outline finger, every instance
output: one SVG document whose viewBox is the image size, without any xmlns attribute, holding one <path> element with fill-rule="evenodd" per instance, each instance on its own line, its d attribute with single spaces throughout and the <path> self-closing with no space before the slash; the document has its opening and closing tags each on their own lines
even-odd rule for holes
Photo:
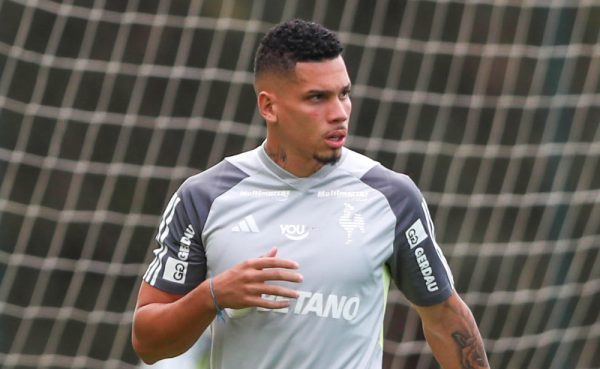
<svg viewBox="0 0 600 369">
<path fill-rule="evenodd" d="M 279 297 L 277 299 L 273 298 L 274 299 L 264 299 L 267 300 L 276 300 L 280 298 L 297 299 L 299 295 L 298 291 L 287 287 L 277 285 L 267 284 L 263 284 L 260 289 L 260 295 L 262 296 L 266 295 Z"/>
<path fill-rule="evenodd" d="M 256 307 L 268 309 L 276 309 L 285 308 L 290 306 L 290 299 L 282 297 L 276 300 L 272 299 L 266 299 L 259 296 L 249 299 L 247 306 L 252 307 Z"/>
<path fill-rule="evenodd" d="M 277 253 L 277 249 L 276 247 L 272 247 L 268 252 L 261 256 L 260 256 L 261 258 L 268 257 L 275 257 Z"/>
<path fill-rule="evenodd" d="M 292 260 L 272 257 L 263 257 L 249 260 L 250 266 L 257 269 L 274 268 L 296 269 L 300 268 L 299 267 L 298 263 Z"/>
<path fill-rule="evenodd" d="M 247 300 L 246 306 L 259 307 L 271 309 L 274 309 L 286 307 L 291 304 L 291 300 L 295 300 L 299 295 L 296 291 L 280 286 L 268 286 L 273 288 L 268 288 L 264 289 L 265 293 L 248 297 Z"/>
<path fill-rule="evenodd" d="M 303 276 L 296 272 L 291 271 L 287 269 L 264 269 L 257 275 L 257 279 L 262 282 L 267 281 L 285 281 L 299 283 L 303 281 Z"/>
</svg>

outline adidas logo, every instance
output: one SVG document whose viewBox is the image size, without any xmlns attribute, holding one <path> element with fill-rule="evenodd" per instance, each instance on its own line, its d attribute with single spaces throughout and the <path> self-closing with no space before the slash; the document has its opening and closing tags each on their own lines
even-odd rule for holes
<svg viewBox="0 0 600 369">
<path fill-rule="evenodd" d="M 231 230 L 234 232 L 257 233 L 260 232 L 260 231 L 253 216 L 252 215 L 248 215 L 236 224 Z"/>
</svg>

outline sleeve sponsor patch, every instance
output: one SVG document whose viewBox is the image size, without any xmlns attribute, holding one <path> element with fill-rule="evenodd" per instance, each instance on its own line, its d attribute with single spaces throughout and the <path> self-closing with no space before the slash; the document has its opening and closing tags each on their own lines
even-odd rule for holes
<svg viewBox="0 0 600 369">
<path fill-rule="evenodd" d="M 405 233 L 406 237 L 411 249 L 419 245 L 423 241 L 428 238 L 428 236 L 421 221 L 421 219 L 417 219 L 412 225 Z"/>
<path fill-rule="evenodd" d="M 176 283 L 180 284 L 184 284 L 188 266 L 188 262 L 182 261 L 168 256 L 165 266 L 163 274 L 163 279 Z"/>
</svg>

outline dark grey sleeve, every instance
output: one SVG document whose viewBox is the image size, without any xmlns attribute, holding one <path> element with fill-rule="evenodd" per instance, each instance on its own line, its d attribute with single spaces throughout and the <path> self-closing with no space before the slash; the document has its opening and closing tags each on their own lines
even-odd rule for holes
<svg viewBox="0 0 600 369">
<path fill-rule="evenodd" d="M 426 306 L 442 302 L 448 298 L 453 292 L 453 278 L 445 258 L 435 240 L 434 227 L 425 200 L 420 191 L 414 183 L 408 176 L 396 173 L 381 166 L 376 166 L 364 175 L 362 180 L 385 195 L 396 217 L 396 225 L 393 252 L 387 262 L 392 276 L 397 286 L 411 302 L 417 305 Z"/>
<path fill-rule="evenodd" d="M 185 181 L 173 196 L 164 211 L 156 236 L 158 248 L 154 250 L 155 257 L 149 266 L 143 278 L 148 283 L 155 287 L 171 293 L 184 294 L 190 291 L 206 278 L 206 255 L 204 246 L 202 242 L 202 232 L 212 204 L 216 198 L 228 190 L 248 175 L 224 161 L 214 167 Z"/>
</svg>

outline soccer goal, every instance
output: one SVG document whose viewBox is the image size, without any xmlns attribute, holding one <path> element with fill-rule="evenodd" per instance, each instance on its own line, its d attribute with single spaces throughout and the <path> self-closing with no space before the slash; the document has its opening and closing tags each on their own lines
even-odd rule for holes
<svg viewBox="0 0 600 369">
<path fill-rule="evenodd" d="M 265 127 L 255 108 L 252 69 L 253 53 L 262 34 L 275 23 L 295 17 L 314 20 L 337 32 L 346 46 L 344 56 L 351 75 L 353 111 L 348 146 L 412 177 L 426 196 L 436 228 L 437 239 L 453 271 L 457 290 L 472 309 L 483 334 L 492 369 L 591 369 L 600 366 L 600 7 L 598 0 L 257 0 L 253 1 L 99 0 L 4 0 L 0 2 L 0 367 L 8 369 L 42 368 L 133 369 L 139 364 L 130 344 L 131 322 L 137 289 L 152 254 L 154 236 L 168 198 L 184 179 L 218 162 L 223 157 L 256 147 L 264 140 Z M 397 289 L 391 289 L 385 318 L 384 369 L 438 369 L 423 336 L 418 317 Z"/>
</svg>

